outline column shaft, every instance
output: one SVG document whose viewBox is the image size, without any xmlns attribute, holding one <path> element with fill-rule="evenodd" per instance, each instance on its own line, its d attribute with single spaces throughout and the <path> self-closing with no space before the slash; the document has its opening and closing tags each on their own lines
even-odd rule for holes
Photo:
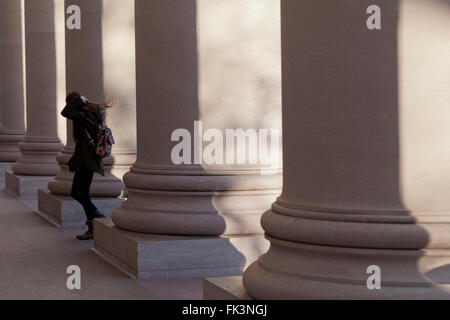
<svg viewBox="0 0 450 320">
<path fill-rule="evenodd" d="M 27 133 L 24 141 L 20 143 L 21 157 L 12 167 L 14 173 L 18 175 L 45 176 L 55 175 L 58 171 L 58 166 L 55 158 L 62 146 L 60 137 L 64 136 L 65 128 L 58 128 L 58 122 L 59 110 L 64 106 L 61 97 L 61 89 L 60 76 L 64 69 L 64 50 L 61 39 L 64 35 L 61 23 L 63 19 L 56 9 L 61 7 L 61 0 L 25 0 L 25 26 L 26 48 L 26 76 L 27 106 Z"/>
<path fill-rule="evenodd" d="M 450 138 L 447 121 L 450 116 L 449 101 L 450 11 L 446 1 L 382 1 L 382 30 L 369 30 L 365 25 L 367 2 L 345 1 L 348 5 L 326 1 L 310 1 L 282 0 L 284 170 L 284 183 L 282 195 L 262 218 L 262 225 L 271 243 L 271 249 L 248 269 L 244 276 L 244 285 L 252 297 L 260 299 L 405 299 L 448 298 L 450 292 L 448 268 L 450 261 L 450 201 L 447 195 L 450 184 L 450 150 L 447 145 Z M 373 271 L 368 271 L 371 266 L 380 267 L 381 290 L 369 290 L 368 279 Z"/>
<path fill-rule="evenodd" d="M 20 154 L 18 144 L 25 136 L 25 103 L 24 80 L 23 39 L 23 0 L 15 1 L 1 0 L 0 3 L 0 120 L 1 124 L 0 131 L 0 162 L 16 162 Z"/>
</svg>

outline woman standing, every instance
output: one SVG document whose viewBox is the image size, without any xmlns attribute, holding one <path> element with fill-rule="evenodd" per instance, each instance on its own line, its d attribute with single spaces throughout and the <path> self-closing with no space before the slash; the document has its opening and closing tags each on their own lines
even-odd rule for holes
<svg viewBox="0 0 450 320">
<path fill-rule="evenodd" d="M 73 121 L 73 132 L 74 140 L 76 144 L 74 153 L 68 164 L 71 172 L 75 172 L 72 187 L 71 196 L 83 206 L 87 219 L 88 231 L 84 234 L 77 236 L 78 240 L 89 240 L 93 239 L 93 219 L 104 217 L 95 206 L 92 202 L 90 196 L 90 189 L 94 174 L 96 172 L 104 176 L 104 171 L 101 157 L 97 157 L 96 148 L 97 139 L 99 131 L 105 120 L 106 108 L 111 107 L 105 104 L 100 104 L 92 103 L 78 92 L 72 92 L 67 96 L 66 101 L 67 104 L 61 114 L 65 117 Z"/>
</svg>

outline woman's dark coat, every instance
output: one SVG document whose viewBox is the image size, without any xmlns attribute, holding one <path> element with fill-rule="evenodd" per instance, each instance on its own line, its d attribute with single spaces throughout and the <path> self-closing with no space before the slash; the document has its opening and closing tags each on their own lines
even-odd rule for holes
<svg viewBox="0 0 450 320">
<path fill-rule="evenodd" d="M 65 117 L 73 121 L 76 145 L 74 153 L 68 164 L 71 172 L 75 172 L 77 170 L 88 170 L 96 172 L 104 176 L 104 170 L 102 162 L 102 159 L 97 156 L 95 148 L 92 144 L 85 130 L 86 129 L 93 141 L 97 144 L 97 139 L 100 126 L 104 120 L 104 113 L 100 112 L 87 110 L 83 101 L 79 98 L 73 103 L 67 105 L 61 113 Z"/>
</svg>

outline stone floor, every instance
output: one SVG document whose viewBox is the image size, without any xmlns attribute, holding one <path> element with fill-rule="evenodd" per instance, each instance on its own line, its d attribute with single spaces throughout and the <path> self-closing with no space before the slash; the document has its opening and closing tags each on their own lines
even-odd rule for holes
<svg viewBox="0 0 450 320">
<path fill-rule="evenodd" d="M 0 299 L 162 299 L 169 300 L 184 299 L 201 300 L 203 296 L 201 279 L 172 280 L 166 281 L 144 280 L 135 280 L 118 271 L 94 253 L 91 249 L 92 241 L 81 242 L 73 238 L 83 230 L 79 228 L 58 228 L 37 212 L 37 200 L 33 198 L 26 198 L 18 199 L 4 191 L 3 181 L 0 182 Z M 81 290 L 68 290 L 66 284 L 67 279 L 66 268 L 71 265 L 78 265 L 81 269 Z"/>
</svg>

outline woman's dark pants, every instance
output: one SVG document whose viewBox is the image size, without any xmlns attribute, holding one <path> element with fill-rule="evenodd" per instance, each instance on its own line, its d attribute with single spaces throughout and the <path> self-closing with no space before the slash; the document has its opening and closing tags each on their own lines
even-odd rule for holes
<svg viewBox="0 0 450 320">
<path fill-rule="evenodd" d="M 88 221 L 94 219 L 97 209 L 91 200 L 90 195 L 90 187 L 93 179 L 94 173 L 93 171 L 83 170 L 77 170 L 75 173 L 72 187 L 71 196 L 83 206 Z"/>
</svg>

